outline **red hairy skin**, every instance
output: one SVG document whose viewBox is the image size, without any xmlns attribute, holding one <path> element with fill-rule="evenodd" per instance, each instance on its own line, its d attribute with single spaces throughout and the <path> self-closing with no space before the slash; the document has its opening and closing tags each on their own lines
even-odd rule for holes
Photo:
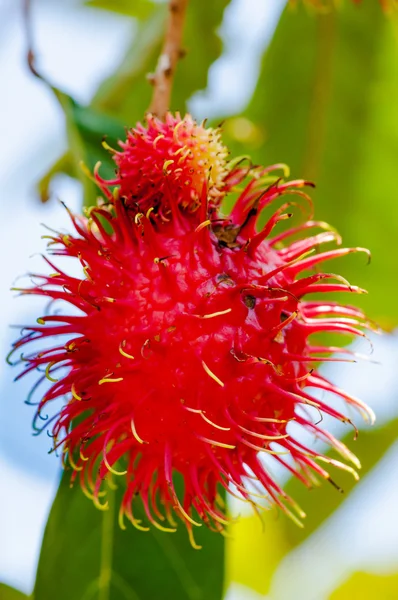
<svg viewBox="0 0 398 600">
<path fill-rule="evenodd" d="M 71 313 L 45 315 L 15 343 L 14 351 L 35 340 L 68 335 L 68 341 L 43 352 L 24 356 L 27 366 L 22 375 L 40 367 L 53 384 L 38 403 L 37 416 L 49 410 L 54 399 L 66 398 L 63 408 L 51 418 L 55 448 L 62 447 L 65 462 L 69 462 L 84 491 L 101 507 L 105 479 L 114 475 L 125 478 L 126 489 L 119 513 L 141 530 L 149 524 L 164 530 L 174 530 L 179 519 L 186 525 L 193 545 L 192 526 L 204 523 L 216 530 L 223 530 L 227 520 L 218 491 L 223 488 L 234 494 L 231 484 L 253 505 L 265 494 L 296 521 L 305 515 L 271 477 L 260 455 L 270 454 L 310 488 L 316 475 L 329 480 L 330 476 L 321 464 L 328 463 L 356 474 L 354 468 L 304 446 L 289 427 L 292 421 L 333 446 L 344 458 L 358 468 L 359 461 L 344 445 L 319 426 L 319 411 L 346 423 L 350 420 L 327 403 L 311 396 L 313 389 L 331 391 L 372 421 L 374 416 L 366 406 L 329 382 L 316 369 L 317 364 L 347 350 L 314 344 L 312 335 L 326 331 L 361 337 L 370 325 L 359 309 L 322 299 L 325 292 L 362 293 L 339 276 L 319 271 L 319 266 L 330 259 L 361 250 L 340 248 L 318 252 L 320 245 L 341 240 L 325 223 L 309 220 L 291 230 L 275 232 L 279 221 L 288 218 L 289 203 L 283 204 L 261 229 L 257 221 L 264 208 L 283 195 L 294 193 L 307 200 L 301 180 L 285 182 L 272 173 L 278 166 L 264 169 L 219 164 L 222 177 L 218 182 L 218 194 L 208 194 L 208 174 L 203 170 L 200 196 L 194 189 L 195 206 L 186 202 L 186 183 L 181 184 L 180 173 L 159 175 L 155 167 L 170 156 L 168 146 L 163 156 L 146 152 L 154 143 L 153 127 L 164 127 L 152 120 L 144 156 L 152 161 L 158 196 L 146 195 L 141 203 L 134 200 L 136 192 L 120 183 L 127 179 L 119 169 L 117 181 L 105 182 L 96 176 L 110 203 L 91 209 L 86 217 L 71 215 L 75 231 L 71 235 L 56 234 L 49 239 L 49 255 L 72 257 L 82 265 L 82 277 L 71 277 L 46 258 L 56 272 L 51 276 L 41 276 L 37 284 L 21 293 L 41 295 L 73 307 Z M 229 216 L 224 217 L 219 208 L 220 199 L 240 184 L 244 186 Z M 116 161 L 121 170 L 127 159 L 136 166 L 141 150 L 125 146 Z M 149 523 L 136 520 L 133 506 L 141 500 Z M 177 496 L 173 476 L 178 472 L 184 480 L 184 494 Z M 169 119 L 164 134 L 182 120 L 178 117 Z M 319 300 L 305 300 L 308 293 L 316 294 Z M 262 490 L 253 492 L 256 480 Z"/>
</svg>

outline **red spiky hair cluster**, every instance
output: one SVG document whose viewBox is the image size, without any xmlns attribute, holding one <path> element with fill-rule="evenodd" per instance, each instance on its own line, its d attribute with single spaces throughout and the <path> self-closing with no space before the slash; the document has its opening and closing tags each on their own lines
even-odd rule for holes
<svg viewBox="0 0 398 600">
<path fill-rule="evenodd" d="M 66 399 L 62 410 L 51 418 L 55 447 L 61 447 L 84 491 L 99 505 L 105 479 L 114 474 L 124 478 L 126 486 L 120 513 L 140 529 L 147 526 L 135 515 L 136 502 L 141 502 L 149 524 L 168 530 L 176 528 L 176 517 L 186 523 L 193 545 L 192 526 L 203 522 L 219 531 L 227 523 L 218 492 L 221 487 L 232 493 L 231 484 L 253 505 L 258 495 L 247 481 L 255 479 L 265 494 L 296 520 L 304 515 L 271 476 L 260 455 L 271 455 L 309 487 L 317 475 L 330 481 L 330 474 L 318 463 L 328 463 L 356 474 L 353 468 L 304 445 L 298 429 L 304 428 L 332 445 L 343 457 L 358 467 L 358 461 L 344 445 L 319 426 L 313 408 L 346 423 L 350 420 L 323 400 L 314 399 L 312 390 L 325 390 L 346 401 L 372 420 L 372 413 L 360 402 L 329 382 L 315 369 L 318 364 L 346 350 L 314 342 L 313 334 L 327 332 L 360 336 L 369 325 L 359 309 L 322 299 L 327 292 L 361 293 L 339 276 L 318 271 L 324 262 L 360 250 L 339 248 L 318 252 L 320 245 L 341 240 L 324 222 L 308 220 L 293 229 L 276 231 L 279 222 L 289 217 L 289 203 L 282 204 L 262 227 L 257 227 L 262 210 L 287 193 L 308 201 L 302 180 L 284 182 L 275 172 L 282 167 L 256 168 L 222 163 L 225 152 L 216 134 L 195 123 L 191 117 L 168 116 L 165 125 L 149 116 L 147 128 L 139 124 L 115 158 L 119 170 L 115 182 L 100 182 L 109 202 L 90 210 L 86 217 L 71 215 L 75 233 L 51 236 L 49 254 L 73 258 L 82 265 L 81 277 L 72 277 L 47 258 L 55 274 L 40 276 L 40 282 L 21 292 L 64 301 L 65 312 L 42 316 L 15 345 L 14 351 L 34 341 L 63 336 L 60 345 L 24 356 L 26 371 L 42 368 L 52 384 L 38 403 L 37 417 L 61 396 Z M 230 215 L 224 216 L 218 207 L 220 195 L 236 191 L 240 183 L 241 191 Z M 219 176 L 210 175 L 209 162 L 198 166 L 197 157 L 215 153 Z M 174 476 L 178 472 L 184 480 L 183 492 L 176 492 Z M 306 294 L 318 295 L 318 300 L 305 300 Z"/>
<path fill-rule="evenodd" d="M 96 178 L 100 187 L 105 186 L 105 194 L 110 185 L 117 185 L 119 193 L 124 199 L 126 207 L 136 206 L 142 213 L 151 208 L 161 211 L 164 219 L 170 214 L 171 207 L 168 198 L 171 193 L 177 206 L 190 212 L 195 211 L 200 204 L 203 191 L 214 203 L 221 196 L 225 183 L 227 150 L 220 141 L 220 131 L 197 124 L 189 114 L 181 118 L 179 114 L 173 115 L 168 112 L 164 122 L 151 115 L 147 116 L 147 127 L 139 124 L 128 132 L 126 142 L 119 142 L 122 151 L 111 150 L 118 169 L 116 178 L 111 181 L 104 181 L 96 171 Z"/>
</svg>

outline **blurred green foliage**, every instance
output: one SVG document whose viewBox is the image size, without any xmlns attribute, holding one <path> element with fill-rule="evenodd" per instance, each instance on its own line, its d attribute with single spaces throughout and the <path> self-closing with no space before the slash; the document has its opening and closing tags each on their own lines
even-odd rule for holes
<svg viewBox="0 0 398 600">
<path fill-rule="evenodd" d="M 0 584 L 0 599 L 3 600 L 28 600 L 28 596 L 27 596 L 21 592 L 5 584 L 1 583 Z"/>
<path fill-rule="evenodd" d="M 330 600 L 351 600 L 355 598 L 370 599 L 379 598 L 383 600 L 395 600 L 398 596 L 398 574 L 388 575 L 379 575 L 362 572 L 356 573 L 346 582 L 331 595 Z"/>
<path fill-rule="evenodd" d="M 134 3 L 130 0 L 85 0 L 84 4 L 89 7 L 98 8 L 111 11 L 122 14 L 122 15 L 134 17 L 140 19 L 146 19 L 158 8 L 149 0 L 134 0 Z"/>
<path fill-rule="evenodd" d="M 96 509 L 91 501 L 85 497 L 79 485 L 70 489 L 70 473 L 65 472 L 50 514 L 43 541 L 34 594 L 35 600 L 48 600 L 53 597 L 59 600 L 90 600 L 94 598 L 100 600 L 139 600 L 168 598 L 190 600 L 221 600 L 223 593 L 224 538 L 204 526 L 193 528 L 196 543 L 204 548 L 198 551 L 190 545 L 186 529 L 181 521 L 175 533 L 160 531 L 153 527 L 147 532 L 138 531 L 126 519 L 126 531 L 120 528 L 117 511 L 123 496 L 122 478 L 115 478 L 116 489 L 108 489 L 107 494 L 110 509 L 103 511 Z M 149 524 L 142 505 L 134 504 L 134 515 L 145 526 Z"/>
<path fill-rule="evenodd" d="M 229 581 L 234 581 L 250 587 L 263 594 L 269 593 L 272 580 L 280 561 L 289 552 L 302 543 L 340 507 L 358 485 L 350 474 L 343 472 L 336 473 L 338 486 L 343 490 L 342 494 L 326 482 L 310 491 L 297 479 L 291 478 L 285 487 L 286 492 L 297 502 L 307 515 L 304 521 L 304 527 L 300 528 L 286 517 L 274 511 L 267 511 L 262 516 L 263 528 L 257 515 L 248 516 L 237 521 L 231 528 L 231 541 L 227 547 L 227 576 Z M 371 430 L 362 431 L 354 444 L 355 453 L 361 458 L 362 468 L 360 473 L 363 478 L 378 462 L 397 439 L 398 420 L 393 420 L 387 426 Z M 344 444 L 353 448 L 352 434 L 343 439 Z M 361 598 L 373 598 L 373 596 L 357 596 Z M 247 552 L 249 546 L 254 549 Z"/>
</svg>

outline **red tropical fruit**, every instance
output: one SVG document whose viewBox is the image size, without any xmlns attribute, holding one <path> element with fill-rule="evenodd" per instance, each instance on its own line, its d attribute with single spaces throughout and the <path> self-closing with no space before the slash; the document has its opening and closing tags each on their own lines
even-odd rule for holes
<svg viewBox="0 0 398 600">
<path fill-rule="evenodd" d="M 321 298 L 329 292 L 362 293 L 338 275 L 319 271 L 324 262 L 362 249 L 337 247 L 320 252 L 319 247 L 330 242 L 340 244 L 340 237 L 324 223 L 309 219 L 291 229 L 278 228 L 295 202 L 285 202 L 259 227 L 259 220 L 264 210 L 281 197 L 293 194 L 307 204 L 303 180 L 285 182 L 276 173 L 282 165 L 264 168 L 228 163 L 219 133 L 196 124 L 191 118 L 168 115 L 165 124 L 150 116 L 147 127 L 138 124 L 115 154 L 117 178 L 109 183 L 96 176 L 107 200 L 84 216 L 70 215 L 75 232 L 51 236 L 47 253 L 57 257 L 71 257 L 82 266 L 81 277 L 72 277 L 46 257 L 55 272 L 22 292 L 64 301 L 64 313 L 41 316 L 14 346 L 14 351 L 35 341 L 62 336 L 59 345 L 23 357 L 28 364 L 22 375 L 40 367 L 52 384 L 38 402 L 37 417 L 50 410 L 54 399 L 66 398 L 62 409 L 51 418 L 54 447 L 62 447 L 64 460 L 69 462 L 84 491 L 100 506 L 106 479 L 115 475 L 125 479 L 125 493 L 119 512 L 142 530 L 149 524 L 164 530 L 174 529 L 179 518 L 186 524 L 193 545 L 192 526 L 204 523 L 220 531 L 227 521 L 218 490 L 238 493 L 254 505 L 262 495 L 271 499 L 296 521 L 304 515 L 271 475 L 261 455 L 270 455 L 309 487 L 316 476 L 332 481 L 324 463 L 350 471 L 356 477 L 354 468 L 304 445 L 299 429 L 307 430 L 330 444 L 354 467 L 361 466 L 355 456 L 319 424 L 319 411 L 346 423 L 351 421 L 326 399 L 320 400 L 311 393 L 319 389 L 350 404 L 371 421 L 374 415 L 366 406 L 325 379 L 316 369 L 319 364 L 351 351 L 316 341 L 314 334 L 330 332 L 350 336 L 365 336 L 363 329 L 371 327 L 359 309 Z M 229 215 L 224 215 L 219 203 L 233 194 L 237 198 Z M 147 524 L 135 515 L 138 501 L 147 515 Z M 183 492 L 175 490 L 175 473 L 183 476 Z"/>
</svg>

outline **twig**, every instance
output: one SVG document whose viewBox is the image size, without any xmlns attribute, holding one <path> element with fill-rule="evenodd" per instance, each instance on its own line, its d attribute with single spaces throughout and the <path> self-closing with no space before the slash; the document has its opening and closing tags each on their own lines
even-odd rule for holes
<svg viewBox="0 0 398 600">
<path fill-rule="evenodd" d="M 182 55 L 181 45 L 183 29 L 188 0 L 170 0 L 169 5 L 169 15 L 164 43 L 161 54 L 158 61 L 156 72 L 150 78 L 154 86 L 154 90 L 151 103 L 148 111 L 163 120 L 170 105 L 171 93 L 175 70 L 178 60 Z"/>
<path fill-rule="evenodd" d="M 32 4 L 31 0 L 22 0 L 23 12 L 23 24 L 25 32 L 27 51 L 26 55 L 28 67 L 32 74 L 39 79 L 53 92 L 65 112 L 65 107 L 64 103 L 65 99 L 70 102 L 71 98 L 69 97 L 48 80 L 46 76 L 42 74 L 36 65 L 36 56 L 34 48 L 34 41 L 32 21 Z"/>
<path fill-rule="evenodd" d="M 41 79 L 42 79 L 40 73 L 36 70 L 35 63 L 35 55 L 33 49 L 33 37 L 31 15 L 31 0 L 23 0 L 23 21 L 25 29 L 26 38 L 27 44 L 27 63 L 29 68 L 33 75 Z"/>
</svg>

